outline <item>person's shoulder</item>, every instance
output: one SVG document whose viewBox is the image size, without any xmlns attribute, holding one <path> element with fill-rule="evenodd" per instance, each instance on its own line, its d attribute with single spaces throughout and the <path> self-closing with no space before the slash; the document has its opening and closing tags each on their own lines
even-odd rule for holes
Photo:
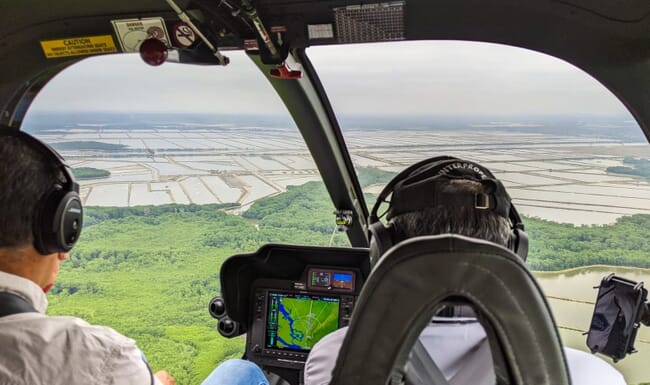
<svg viewBox="0 0 650 385">
<path fill-rule="evenodd" d="M 106 377 L 106 381 L 115 384 L 146 383 L 151 383 L 153 377 L 142 352 L 137 346 L 134 340 L 118 332 L 112 328 L 105 326 L 91 324 L 81 319 L 73 317 L 52 317 L 54 321 L 66 324 L 66 332 L 72 340 L 82 345 L 75 348 L 74 355 L 78 355 L 80 361 L 85 361 L 85 365 L 89 368 L 101 368 L 102 375 Z"/>
<path fill-rule="evenodd" d="M 625 379 L 619 371 L 605 360 L 595 355 L 576 349 L 565 347 L 564 350 L 572 382 L 575 385 L 581 385 L 585 384 L 594 385 L 627 385 Z"/>
<path fill-rule="evenodd" d="M 0 341 L 16 354 L 6 356 L 2 364 L 12 372 L 21 373 L 17 368 L 40 368 L 29 372 L 29 376 L 21 383 L 43 383 L 60 384 L 70 385 L 96 383 L 109 383 L 117 385 L 137 383 L 151 383 L 151 373 L 143 359 L 142 353 L 133 340 L 108 327 L 90 324 L 80 318 L 65 316 L 45 316 L 41 314 L 31 314 L 27 317 L 13 321 L 0 327 Z M 49 365 L 41 365 L 45 361 Z"/>
<path fill-rule="evenodd" d="M 135 341 L 123 335 L 110 327 L 99 325 L 93 325 L 82 319 L 76 317 L 66 316 L 54 316 L 49 318 L 51 323 L 56 324 L 61 328 L 66 330 L 68 335 L 76 339 L 94 340 L 103 347 L 107 348 L 116 349 L 131 345 L 135 346 Z"/>
<path fill-rule="evenodd" d="M 308 356 L 304 369 L 304 385 L 325 385 L 330 383 L 332 371 L 335 366 L 339 351 L 347 332 L 348 328 L 344 327 L 333 332 L 325 336 L 318 342 L 314 345 Z"/>
<path fill-rule="evenodd" d="M 92 349 L 96 351 L 101 351 L 106 349 L 115 350 L 125 346 L 136 346 L 134 341 L 109 327 L 91 324 L 80 318 L 69 316 L 49 316 L 38 313 L 25 313 L 8 317 L 1 330 L 3 335 L 36 340 L 46 342 L 54 347 L 61 345 L 79 350 L 86 349 Z"/>
<path fill-rule="evenodd" d="M 312 351 L 316 350 L 332 348 L 340 349 L 340 348 L 347 333 L 348 328 L 347 326 L 336 330 L 328 334 L 315 344 Z"/>
</svg>

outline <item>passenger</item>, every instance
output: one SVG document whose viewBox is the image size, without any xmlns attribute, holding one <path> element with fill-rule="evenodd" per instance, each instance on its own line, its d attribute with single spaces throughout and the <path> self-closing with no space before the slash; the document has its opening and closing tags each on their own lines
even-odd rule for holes
<svg viewBox="0 0 650 385">
<path fill-rule="evenodd" d="M 53 287 L 61 262 L 68 258 L 68 253 L 60 250 L 52 251 L 51 245 L 47 245 L 44 252 L 38 251 L 36 246 L 36 223 L 42 220 L 40 213 L 52 209 L 44 202 L 52 203 L 46 196 L 53 196 L 62 185 L 73 184 L 65 175 L 62 164 L 53 164 L 56 154 L 25 134 L 14 134 L 0 127 L 0 278 L 0 384 L 23 385 L 127 384 L 132 385 L 174 385 L 175 381 L 166 371 L 152 372 L 134 341 L 107 327 L 91 325 L 78 318 L 61 316 L 51 317 L 44 315 L 48 304 L 45 294 Z"/>
</svg>

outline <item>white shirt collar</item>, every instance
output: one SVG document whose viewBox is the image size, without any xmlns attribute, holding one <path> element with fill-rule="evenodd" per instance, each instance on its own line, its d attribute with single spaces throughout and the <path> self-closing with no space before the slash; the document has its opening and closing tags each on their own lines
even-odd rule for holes
<svg viewBox="0 0 650 385">
<path fill-rule="evenodd" d="M 42 289 L 37 284 L 30 280 L 16 275 L 0 271 L 0 292 L 8 292 L 17 295 L 31 303 L 32 306 L 40 313 L 44 314 L 47 308 L 48 304 L 46 297 Z"/>
</svg>

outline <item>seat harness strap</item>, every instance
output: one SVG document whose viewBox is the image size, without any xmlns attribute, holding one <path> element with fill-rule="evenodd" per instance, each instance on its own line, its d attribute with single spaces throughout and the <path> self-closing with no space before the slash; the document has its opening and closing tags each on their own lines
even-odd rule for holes
<svg viewBox="0 0 650 385">
<path fill-rule="evenodd" d="M 31 304 L 20 296 L 10 293 L 4 292 L 0 292 L 0 317 L 4 317 L 10 315 L 22 313 L 37 312 Z"/>
</svg>

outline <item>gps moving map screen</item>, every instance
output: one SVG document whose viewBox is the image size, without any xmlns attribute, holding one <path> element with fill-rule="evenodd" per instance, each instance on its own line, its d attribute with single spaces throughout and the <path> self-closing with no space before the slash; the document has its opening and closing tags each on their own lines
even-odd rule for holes
<svg viewBox="0 0 650 385">
<path fill-rule="evenodd" d="M 272 348 L 299 351 L 309 351 L 322 337 L 339 328 L 339 297 L 268 292 L 266 343 L 266 348 Z"/>
</svg>

